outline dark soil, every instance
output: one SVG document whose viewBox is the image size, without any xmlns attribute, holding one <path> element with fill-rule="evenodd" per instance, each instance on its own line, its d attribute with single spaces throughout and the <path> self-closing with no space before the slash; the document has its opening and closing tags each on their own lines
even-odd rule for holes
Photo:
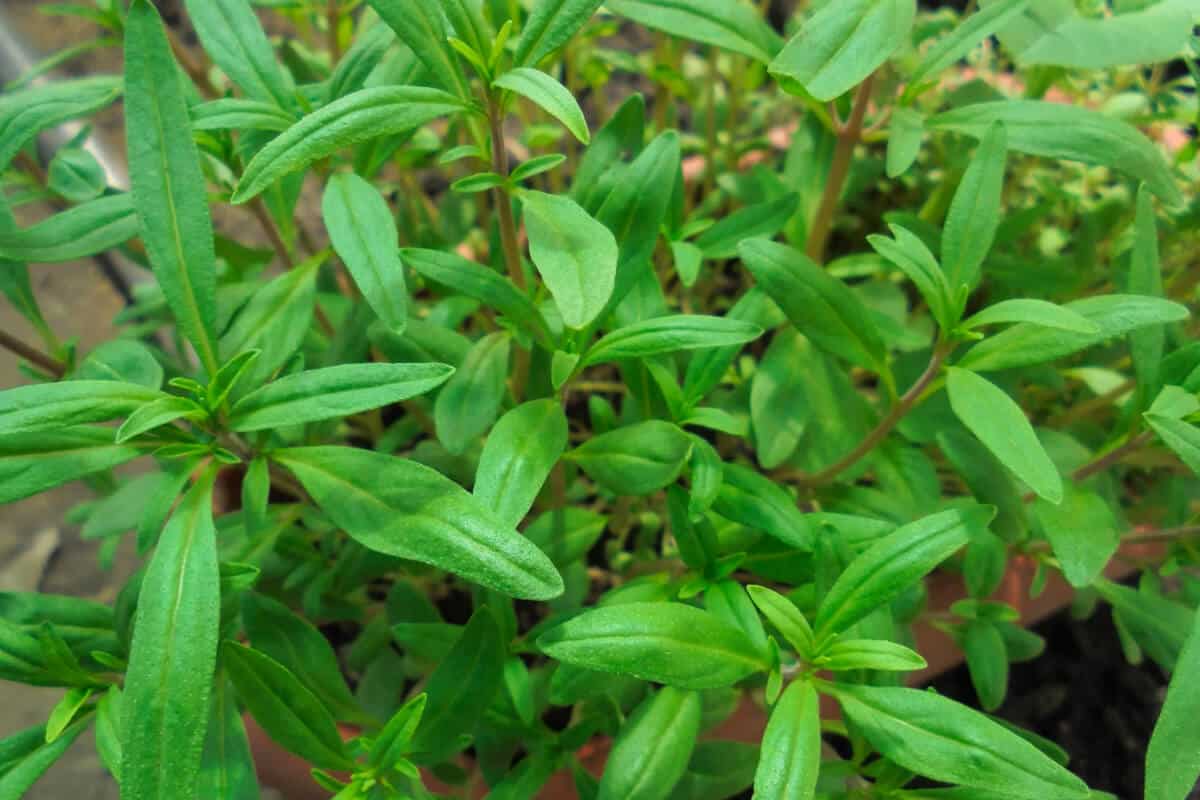
<svg viewBox="0 0 1200 800">
<path fill-rule="evenodd" d="M 1047 640 L 1046 653 L 1032 662 L 1012 665 L 1007 699 L 996 715 L 1056 742 L 1071 754 L 1070 768 L 1094 789 L 1110 792 L 1123 800 L 1134 800 L 1143 796 L 1145 751 L 1165 694 L 1167 677 L 1159 667 L 1148 660 L 1136 667 L 1126 661 L 1107 607 L 1101 606 L 1088 619 L 1074 619 L 1065 611 L 1033 629 Z M 977 707 L 977 701 L 965 665 L 941 677 L 932 684 L 943 694 Z M 1200 786 L 1190 797 L 1200 799 Z"/>
</svg>

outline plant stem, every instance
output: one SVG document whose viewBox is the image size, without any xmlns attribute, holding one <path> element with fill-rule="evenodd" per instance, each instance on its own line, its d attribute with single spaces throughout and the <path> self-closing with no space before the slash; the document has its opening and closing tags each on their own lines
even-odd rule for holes
<svg viewBox="0 0 1200 800">
<path fill-rule="evenodd" d="M 0 346 L 16 354 L 57 378 L 62 378 L 66 372 L 66 366 L 60 361 L 0 329 Z"/>
<path fill-rule="evenodd" d="M 340 20 L 340 0 L 328 0 L 326 13 L 327 23 L 328 48 L 330 52 L 332 62 L 336 63 L 341 58 L 341 51 L 339 34 Z"/>
<path fill-rule="evenodd" d="M 503 253 L 509 277 L 520 290 L 526 291 L 526 284 L 510 193 L 506 184 L 493 189 L 493 198 L 498 216 Z M 492 147 L 492 170 L 507 179 L 509 172 L 508 157 L 504 138 L 502 113 L 494 93 L 488 91 L 487 108 Z M 524 395 L 529 369 L 529 352 L 518 346 L 515 351 L 514 368 L 511 387 L 514 399 L 519 404 Z"/>
<path fill-rule="evenodd" d="M 808 476 L 799 476 L 799 485 L 810 488 L 825 485 L 829 483 L 868 454 L 885 439 L 900 422 L 920 401 L 925 391 L 939 375 L 942 366 L 952 347 L 940 342 L 935 348 L 928 365 L 925 370 L 903 396 L 899 398 L 886 415 L 855 449 L 834 464 L 815 474 Z"/>
<path fill-rule="evenodd" d="M 1129 439 L 1127 442 L 1092 461 L 1072 473 L 1071 477 L 1073 481 L 1080 482 L 1118 463 L 1126 456 L 1142 447 L 1153 439 L 1153 432 L 1147 431 Z"/>
<path fill-rule="evenodd" d="M 849 121 L 836 128 L 837 141 L 820 205 L 810 228 L 806 245 L 806 254 L 819 263 L 823 261 L 828 240 L 832 231 L 833 221 L 852 163 L 854 150 L 860 141 L 866 112 L 874 83 L 874 74 L 861 83 L 857 89 Z"/>
</svg>

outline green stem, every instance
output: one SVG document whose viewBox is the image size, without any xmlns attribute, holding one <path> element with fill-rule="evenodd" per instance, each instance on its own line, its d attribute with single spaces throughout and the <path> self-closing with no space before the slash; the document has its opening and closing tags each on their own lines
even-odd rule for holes
<svg viewBox="0 0 1200 800">
<path fill-rule="evenodd" d="M 837 128 L 837 140 L 822 199 L 808 235 L 806 250 L 808 256 L 819 263 L 824 260 L 825 252 L 832 229 L 835 214 L 849 174 L 855 148 L 860 142 L 866 112 L 874 83 L 874 74 L 858 86 L 849 120 Z"/>
<path fill-rule="evenodd" d="M 493 190 L 493 198 L 498 216 L 503 254 L 509 277 L 520 290 L 527 290 L 516 226 L 512 210 L 511 196 L 507 185 L 500 185 Z M 494 93 L 489 91 L 487 98 L 487 113 L 491 135 L 493 171 L 507 179 L 509 172 L 508 158 L 503 131 L 503 115 Z M 520 403 L 524 395 L 529 371 L 529 352 L 517 346 L 512 379 L 512 391 L 515 402 Z"/>
<path fill-rule="evenodd" d="M 849 453 L 838 461 L 821 471 L 809 476 L 799 476 L 798 480 L 801 486 L 812 488 L 828 484 L 867 455 L 885 439 L 911 410 L 923 399 L 926 390 L 937 378 L 945 360 L 951 352 L 951 346 L 940 342 L 935 348 L 928 365 L 925 370 L 904 395 L 895 402 L 887 414 L 867 436 Z"/>
</svg>

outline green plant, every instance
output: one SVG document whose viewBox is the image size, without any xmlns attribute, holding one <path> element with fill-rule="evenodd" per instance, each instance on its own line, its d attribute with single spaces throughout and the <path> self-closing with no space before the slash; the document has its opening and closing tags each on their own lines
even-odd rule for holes
<svg viewBox="0 0 1200 800">
<path fill-rule="evenodd" d="M 759 798 L 1088 798 L 1058 746 L 989 718 L 1005 697 L 1008 663 L 1036 657 L 1043 644 L 995 594 L 1012 559 L 1036 566 L 1035 592 L 1052 572 L 1108 604 L 1131 657 L 1149 656 L 1174 675 L 1148 756 L 1146 798 L 1182 800 L 1200 772 L 1200 640 L 1196 489 L 1200 458 L 1200 351 L 1187 310 L 1198 285 L 1194 142 L 1167 156 L 1143 131 L 1195 120 L 1194 2 L 991 0 L 972 13 L 918 12 L 914 0 L 830 0 L 801 4 L 782 36 L 742 0 L 254 0 L 185 0 L 208 61 L 177 44 L 148 0 L 45 7 L 95 21 L 104 34 L 37 69 L 123 42 L 125 74 L 17 86 L 0 97 L 0 287 L 43 343 L 0 332 L 0 343 L 25 360 L 30 384 L 0 393 L 0 500 L 11 502 L 80 479 L 98 496 L 75 515 L 110 548 L 131 531 L 146 562 L 111 607 L 59 595 L 0 594 L 0 678 L 66 690 L 48 722 L 0 741 L 0 798 L 18 798 L 87 727 L 128 799 L 257 798 L 243 709 L 339 800 L 444 796 L 532 798 L 555 771 L 570 769 L 581 797 L 620 800 Z M 120 337 L 82 355 L 45 325 L 25 267 L 112 252 L 148 269 Z M 42 171 L 31 143 L 38 132 L 101 111 L 123 97 L 132 191 L 115 191 L 77 138 Z M 921 620 L 950 632 L 964 649 L 982 711 L 902 683 L 925 664 L 910 631 Z M 700 737 L 748 698 L 770 709 L 761 747 Z M 1121 544 L 1166 543 L 1133 589 L 1102 577 Z M 924 581 L 935 569 L 966 585 L 964 601 L 925 611 Z M 616 739 L 602 779 L 583 771 L 576 753 L 597 735 Z M 215 207 L 261 226 L 263 239 L 213 232 Z M 45 199 L 61 210 L 18 228 L 9 209 Z M 253 6 L 262 6 L 287 35 L 269 39 Z M 299 211 L 304 190 L 320 192 L 320 216 Z M 819 696 L 835 699 L 843 719 L 821 719 Z M 1162 64 L 1184 54 L 1188 73 L 1170 78 Z M 315 625 L 337 624 L 337 649 Z M 113 471 L 139 458 L 149 471 Z"/>
</svg>

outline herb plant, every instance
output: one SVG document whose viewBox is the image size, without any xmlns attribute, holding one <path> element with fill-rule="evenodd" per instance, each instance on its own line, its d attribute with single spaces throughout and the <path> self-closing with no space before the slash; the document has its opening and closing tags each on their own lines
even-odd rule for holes
<svg viewBox="0 0 1200 800">
<path fill-rule="evenodd" d="M 45 593 L 0 595 L 0 678 L 65 690 L 47 723 L 0 740 L 0 799 L 19 798 L 86 728 L 129 800 L 259 797 L 244 719 L 312 766 L 312 779 L 336 798 L 532 797 L 567 769 L 580 797 L 604 800 L 866 798 L 1093 798 L 1058 746 L 989 716 L 1004 701 L 1009 664 L 1037 657 L 1043 646 L 1012 605 L 1062 575 L 1084 605 L 1106 602 L 1131 659 L 1152 658 L 1173 676 L 1146 761 L 1146 798 L 1183 800 L 1200 772 L 1200 582 L 1197 578 L 1200 352 L 1187 307 L 1197 292 L 1196 142 L 1179 131 L 1196 119 L 1196 3 L 1185 0 L 983 0 L 968 13 L 918 11 L 915 0 L 813 0 L 795 9 L 731 0 L 184 0 L 204 54 L 182 47 L 149 0 L 99 0 L 44 9 L 93 20 L 104 33 L 36 70 L 119 43 L 125 74 L 22 84 L 0 96 L 0 287 L 41 341 L 0 332 L 0 343 L 24 359 L 30 384 L 0 392 L 0 500 L 10 502 L 81 479 L 97 497 L 74 515 L 111 548 L 129 533 L 146 561 L 111 606 Z M 147 270 L 119 337 L 81 354 L 44 324 L 28 272 L 107 252 Z M 112 187 L 77 137 L 41 169 L 33 142 L 40 132 L 123 103 L 131 186 Z M 940 628 L 964 650 L 978 708 L 905 684 L 925 664 L 912 625 Z M 758 745 L 706 734 L 746 706 L 768 714 Z M 929 575 L 962 588 L 949 609 L 926 605 Z M 578 758 L 600 738 L 613 743 L 600 778 Z M 19 227 L 11 211 L 41 199 L 59 210 Z M 1136 586 L 1105 577 L 1134 558 Z M 997 591 L 1030 572 L 1033 586 Z"/>
</svg>

